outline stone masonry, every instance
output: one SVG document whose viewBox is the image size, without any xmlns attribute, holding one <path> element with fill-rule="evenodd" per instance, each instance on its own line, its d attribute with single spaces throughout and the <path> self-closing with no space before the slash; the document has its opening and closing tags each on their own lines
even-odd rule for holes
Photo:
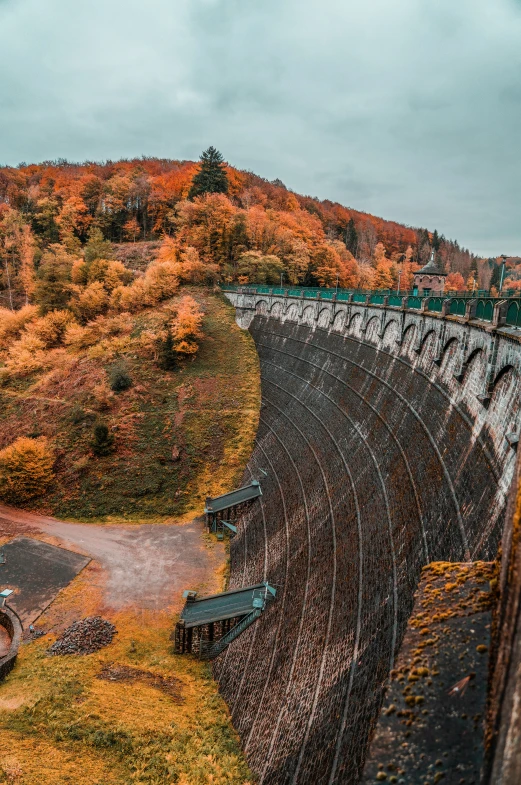
<svg viewBox="0 0 521 785">
<path fill-rule="evenodd" d="M 502 532 L 506 497 L 513 476 L 520 423 L 519 398 L 521 347 L 514 330 L 501 328 L 500 308 L 491 324 L 400 308 L 235 292 L 226 294 L 237 309 L 238 323 L 251 331 L 259 351 L 262 378 L 261 417 L 256 446 L 244 479 L 262 479 L 263 498 L 244 515 L 231 545 L 231 588 L 267 580 L 278 587 L 278 598 L 255 624 L 216 660 L 215 671 L 251 765 L 261 785 L 353 785 L 359 781 L 371 733 L 380 710 L 387 680 L 405 631 L 422 567 L 432 561 L 494 560 Z"/>
</svg>

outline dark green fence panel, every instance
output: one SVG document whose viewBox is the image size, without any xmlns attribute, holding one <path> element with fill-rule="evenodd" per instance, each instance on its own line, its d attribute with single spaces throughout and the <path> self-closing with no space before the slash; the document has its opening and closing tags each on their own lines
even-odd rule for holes
<svg viewBox="0 0 521 785">
<path fill-rule="evenodd" d="M 370 304 L 383 304 L 384 302 L 384 295 L 382 294 L 372 294 L 369 300 Z"/>
<path fill-rule="evenodd" d="M 464 316 L 466 308 L 466 300 L 462 298 L 456 298 L 451 303 L 450 310 L 450 314 L 453 315 Z"/>
<path fill-rule="evenodd" d="M 353 302 L 364 303 L 366 302 L 366 299 L 367 295 L 363 293 L 359 293 L 355 292 L 353 295 Z"/>
<path fill-rule="evenodd" d="M 413 309 L 420 309 L 422 304 L 422 297 L 413 296 L 409 296 L 407 299 L 407 307 Z"/>
<path fill-rule="evenodd" d="M 512 301 L 508 307 L 506 319 L 506 324 L 510 326 L 521 327 L 521 302 Z"/>
<path fill-rule="evenodd" d="M 434 312 L 442 312 L 443 301 L 443 297 L 430 297 L 428 301 L 428 310 Z"/>
<path fill-rule="evenodd" d="M 403 297 L 398 295 L 390 295 L 388 301 L 388 305 L 396 307 L 402 307 Z"/>
<path fill-rule="evenodd" d="M 489 299 L 484 300 L 480 299 L 477 304 L 476 311 L 476 319 L 484 321 L 492 321 L 493 315 L 493 301 Z"/>
</svg>

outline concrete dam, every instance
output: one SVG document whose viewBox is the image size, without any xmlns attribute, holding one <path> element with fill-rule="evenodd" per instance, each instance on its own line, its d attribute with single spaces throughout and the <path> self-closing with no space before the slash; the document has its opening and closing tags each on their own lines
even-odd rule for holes
<svg viewBox="0 0 521 785">
<path fill-rule="evenodd" d="M 248 509 L 231 544 L 231 589 L 268 580 L 278 588 L 278 600 L 215 661 L 215 672 L 254 773 L 262 785 L 326 785 L 359 783 L 372 730 L 379 715 L 388 676 L 403 638 L 422 567 L 432 561 L 495 560 L 502 533 L 507 495 L 514 472 L 518 437 L 521 352 L 515 329 L 505 327 L 500 302 L 489 321 L 429 312 L 425 304 L 418 310 L 379 304 L 315 300 L 237 290 L 226 294 L 237 310 L 237 321 L 253 335 L 261 362 L 262 398 L 259 430 L 245 479 L 260 478 L 263 498 Z"/>
</svg>

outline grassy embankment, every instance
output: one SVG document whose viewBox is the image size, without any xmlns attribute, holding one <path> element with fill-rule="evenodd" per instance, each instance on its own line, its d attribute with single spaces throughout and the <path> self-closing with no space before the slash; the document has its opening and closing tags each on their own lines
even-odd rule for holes
<svg viewBox="0 0 521 785">
<path fill-rule="evenodd" d="M 204 309 L 203 338 L 196 359 L 183 361 L 177 370 L 165 373 L 141 348 L 140 335 L 162 323 L 168 304 L 129 317 L 127 332 L 79 351 L 57 349 L 55 366 L 37 374 L 11 379 L 0 390 L 0 448 L 10 443 L 15 436 L 47 436 L 53 443 L 58 457 L 54 490 L 32 508 L 64 518 L 79 520 L 156 520 L 167 517 L 186 518 L 201 513 L 205 496 L 225 492 L 239 481 L 251 449 L 257 423 L 259 400 L 258 361 L 251 337 L 234 323 L 232 308 L 224 299 L 205 290 L 185 287 L 179 297 L 189 292 Z M 106 422 L 115 434 L 115 453 L 96 459 L 90 450 L 95 422 Z M 132 379 L 131 388 L 115 394 L 107 386 L 109 370 L 122 361 Z M 172 460 L 173 448 L 179 449 L 179 459 Z"/>
<path fill-rule="evenodd" d="M 106 607 L 104 596 L 105 573 L 93 561 L 40 618 L 37 626 L 51 632 L 43 637 L 22 646 L 15 669 L 0 687 L 0 782 L 36 785 L 243 785 L 252 781 L 227 711 L 207 665 L 189 657 L 174 656 L 169 638 L 174 619 L 171 608 L 159 613 L 132 608 L 118 612 Z M 205 309 L 204 337 L 197 358 L 168 374 L 140 353 L 133 341 L 146 326 L 161 317 L 161 308 L 142 312 L 133 318 L 130 340 L 120 346 L 134 386 L 100 403 L 99 386 L 105 384 L 107 361 L 89 349 L 70 362 L 22 381 L 11 382 L 1 390 L 0 433 L 4 443 L 15 435 L 28 435 L 36 431 L 53 439 L 59 454 L 56 483 L 51 496 L 36 508 L 61 516 L 99 522 L 183 519 L 201 513 L 204 496 L 226 490 L 238 482 L 251 451 L 257 423 L 260 393 L 257 355 L 250 337 L 235 325 L 233 310 L 222 298 L 195 288 L 191 293 Z M 102 612 L 119 630 L 112 644 L 96 654 L 85 656 L 47 657 L 46 651 L 58 633 L 76 619 Z M 99 680 L 99 675 L 106 664 L 125 665 L 179 682 L 177 699 L 142 678 L 132 682 Z M 104 458 L 94 458 L 89 451 L 93 421 L 101 418 L 116 429 L 116 452 Z M 173 446 L 181 448 L 179 461 L 170 461 Z M 222 582 L 222 574 L 208 579 Z"/>
<path fill-rule="evenodd" d="M 45 652 L 56 636 L 49 635 L 22 646 L 15 669 L 0 687 L 0 782 L 24 785 L 175 785 L 243 785 L 252 781 L 226 707 L 211 676 L 209 666 L 190 657 L 173 655 L 169 635 L 172 628 L 172 617 L 166 613 L 137 612 L 130 610 L 115 613 L 103 612 L 116 625 L 118 632 L 112 644 L 93 655 L 48 657 Z M 98 612 L 102 606 L 101 587 L 94 585 L 100 569 L 94 565 L 85 570 L 58 598 L 40 620 L 39 626 L 60 628 L 74 619 Z M 107 664 L 123 665 L 175 680 L 177 696 L 166 694 L 145 680 L 113 682 L 99 679 L 99 675 Z"/>
</svg>

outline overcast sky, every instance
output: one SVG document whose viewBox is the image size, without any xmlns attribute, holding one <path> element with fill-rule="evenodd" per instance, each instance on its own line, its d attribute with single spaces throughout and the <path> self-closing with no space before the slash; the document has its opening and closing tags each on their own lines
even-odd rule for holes
<svg viewBox="0 0 521 785">
<path fill-rule="evenodd" d="M 231 164 L 271 179 L 278 177 L 296 192 L 336 200 L 346 205 L 415 226 L 435 228 L 481 255 L 521 254 L 521 0 L 204 0 L 0 0 L 0 163 L 13 165 L 56 158 L 102 160 L 147 155 L 194 160 L 209 143 L 218 147 Z"/>
</svg>

